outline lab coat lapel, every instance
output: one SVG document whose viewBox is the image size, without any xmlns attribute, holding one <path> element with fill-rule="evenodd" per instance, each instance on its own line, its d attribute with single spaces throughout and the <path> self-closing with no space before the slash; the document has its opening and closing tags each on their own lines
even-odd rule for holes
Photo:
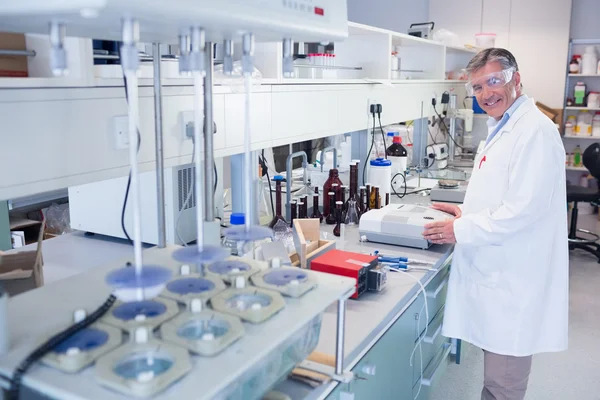
<svg viewBox="0 0 600 400">
<path fill-rule="evenodd" d="M 513 129 L 516 122 L 528 112 L 535 107 L 534 99 L 530 98 L 522 104 L 521 104 L 507 122 L 488 144 L 484 147 L 481 153 L 481 156 L 485 155 L 489 150 L 500 138 L 504 133 L 509 132 Z"/>
</svg>

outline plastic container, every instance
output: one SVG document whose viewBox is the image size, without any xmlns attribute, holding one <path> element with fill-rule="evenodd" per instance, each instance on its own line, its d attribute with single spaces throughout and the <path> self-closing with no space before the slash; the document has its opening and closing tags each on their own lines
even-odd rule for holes
<svg viewBox="0 0 600 400">
<path fill-rule="evenodd" d="M 370 161 L 369 176 L 369 181 L 372 186 L 380 187 L 380 195 L 384 197 L 386 193 L 391 193 L 392 161 L 382 158 L 378 158 Z"/>
<path fill-rule="evenodd" d="M 598 92 L 591 92 L 588 94 L 587 107 L 592 108 L 600 108 L 600 93 Z"/>
<path fill-rule="evenodd" d="M 592 136 L 596 137 L 600 137 L 600 112 L 596 112 L 592 120 Z"/>
<path fill-rule="evenodd" d="M 587 110 L 583 110 L 578 113 L 577 124 L 575 130 L 578 136 L 592 136 L 592 121 L 593 117 L 591 113 L 590 114 Z"/>
<path fill-rule="evenodd" d="M 237 256 L 242 256 L 246 253 L 249 248 L 245 248 L 244 244 L 240 242 L 235 240 L 229 239 L 225 237 L 222 243 L 224 248 L 228 249 L 232 255 Z M 244 213 L 232 213 L 230 217 L 230 227 L 243 226 L 245 223 L 245 217 Z"/>
<path fill-rule="evenodd" d="M 581 167 L 582 165 L 582 154 L 580 145 L 577 145 L 573 153 L 573 166 L 576 167 Z"/>
<path fill-rule="evenodd" d="M 598 62 L 598 57 L 594 46 L 586 46 L 585 51 L 582 57 L 581 69 L 581 73 L 585 75 L 591 75 L 596 74 L 597 70 Z"/>
<path fill-rule="evenodd" d="M 475 38 L 476 46 L 482 48 L 490 48 L 495 47 L 496 34 L 494 33 L 479 33 L 474 36 L 476 37 Z"/>
<path fill-rule="evenodd" d="M 349 166 L 352 159 L 351 155 L 351 137 L 346 135 L 345 140 L 345 141 L 340 144 L 339 148 L 341 152 L 341 158 L 340 165 L 344 167 L 345 168 Z"/>
<path fill-rule="evenodd" d="M 379 129 L 375 129 L 373 145 L 370 154 L 370 159 L 385 158 L 385 152 L 386 148 L 384 140 Z"/>
<path fill-rule="evenodd" d="M 572 122 L 568 121 L 565 123 L 565 127 L 564 132 L 565 136 L 574 136 L 575 134 L 574 129 L 574 125 Z"/>
<path fill-rule="evenodd" d="M 574 93 L 575 103 L 573 103 L 577 106 L 582 106 L 584 105 L 586 90 L 586 86 L 584 82 L 577 82 L 574 89 Z"/>
<path fill-rule="evenodd" d="M 405 174 L 408 164 L 408 153 L 406 149 L 402 144 L 402 138 L 398 136 L 394 136 L 392 144 L 387 148 L 387 155 L 392 164 L 392 172 L 391 170 L 392 179 L 397 173 Z"/>
</svg>

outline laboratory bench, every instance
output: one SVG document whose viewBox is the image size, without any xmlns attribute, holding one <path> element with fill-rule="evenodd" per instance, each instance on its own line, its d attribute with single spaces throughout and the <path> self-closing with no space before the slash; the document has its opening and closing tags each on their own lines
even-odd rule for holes
<svg viewBox="0 0 600 400">
<path fill-rule="evenodd" d="M 291 399 L 358 399 L 427 399 L 431 388 L 443 373 L 444 368 L 456 359 L 449 356 L 450 352 L 460 347 L 441 335 L 441 331 L 451 256 L 453 247 L 449 245 L 433 246 L 426 250 L 364 242 L 360 242 L 358 227 L 345 227 L 342 237 L 336 238 L 338 249 L 364 253 L 370 253 L 377 250 L 386 255 L 407 257 L 432 263 L 432 271 L 389 272 L 386 288 L 380 292 L 367 292 L 357 300 L 346 301 L 346 327 L 344 371 L 353 371 L 356 378 L 349 383 L 339 384 L 334 381 L 314 388 L 288 378 L 280 384 L 275 389 L 289 395 Z M 104 279 L 97 274 L 104 268 L 96 268 L 131 255 L 132 249 L 127 241 L 99 236 L 87 236 L 82 232 L 75 232 L 43 242 L 44 257 L 46 285 L 68 285 L 69 277 L 87 271 L 89 280 Z M 333 303 L 323 315 L 320 338 L 316 351 L 327 354 L 335 355 L 336 307 Z M 414 194 L 393 202 L 430 204 L 429 197 Z M 332 234 L 332 226 L 321 225 L 321 230 L 328 239 L 334 238 Z M 420 348 L 416 345 L 421 335 L 425 335 Z M 424 287 L 427 295 L 423 294 L 417 279 Z M 428 319 L 425 310 L 425 295 L 427 299 Z M 102 301 L 103 294 L 96 299 L 98 303 Z"/>
<path fill-rule="evenodd" d="M 318 399 L 342 400 L 347 399 L 414 399 L 421 387 L 418 399 L 427 399 L 431 388 L 443 374 L 443 369 L 457 357 L 449 357 L 451 350 L 458 348 L 449 339 L 442 336 L 441 332 L 451 257 L 453 245 L 433 246 L 425 250 L 363 242 L 359 240 L 358 228 L 346 227 L 343 239 L 339 237 L 337 248 L 362 253 L 369 253 L 378 249 L 383 255 L 402 256 L 433 263 L 431 271 L 389 272 L 387 286 L 382 292 L 368 292 L 357 299 L 346 302 L 346 328 L 344 369 L 355 373 L 355 379 L 349 383 L 332 382 L 314 389 L 302 383 L 289 379 L 278 386 L 276 390 L 286 393 L 293 399 L 313 400 Z M 323 316 L 320 340 L 315 351 L 327 354 L 335 354 L 336 309 L 332 305 Z M 412 195 L 405 198 L 404 202 L 429 204 L 428 197 Z M 420 286 L 415 279 L 419 280 L 425 288 L 428 308 L 427 332 L 425 335 L 425 300 Z M 419 337 L 424 334 L 420 349 L 416 347 Z M 324 226 L 321 230 L 327 232 L 332 228 Z M 421 360 L 423 371 L 421 378 Z"/>
</svg>

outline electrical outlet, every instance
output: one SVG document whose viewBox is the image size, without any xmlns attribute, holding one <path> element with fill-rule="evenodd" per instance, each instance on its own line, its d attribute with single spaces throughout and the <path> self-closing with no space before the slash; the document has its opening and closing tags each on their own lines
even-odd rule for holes
<svg viewBox="0 0 600 400">
<path fill-rule="evenodd" d="M 183 111 L 179 113 L 180 124 L 180 128 L 181 136 L 182 140 L 192 140 L 194 133 L 194 111 Z"/>
<path fill-rule="evenodd" d="M 120 150 L 128 149 L 129 145 L 129 125 L 128 116 L 115 116 L 113 119 L 113 130 L 115 142 L 115 149 Z"/>
</svg>

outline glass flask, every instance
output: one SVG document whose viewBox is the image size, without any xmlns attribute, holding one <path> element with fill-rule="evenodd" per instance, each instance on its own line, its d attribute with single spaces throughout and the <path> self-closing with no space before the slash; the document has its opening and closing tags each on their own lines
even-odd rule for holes
<svg viewBox="0 0 600 400">
<path fill-rule="evenodd" d="M 272 220 L 269 224 L 269 228 L 273 229 L 276 226 L 277 222 L 282 221 L 283 223 L 287 223 L 282 215 L 282 186 L 283 176 L 279 175 L 275 175 L 273 179 L 275 181 L 276 189 L 276 204 L 275 215 Z"/>
</svg>

